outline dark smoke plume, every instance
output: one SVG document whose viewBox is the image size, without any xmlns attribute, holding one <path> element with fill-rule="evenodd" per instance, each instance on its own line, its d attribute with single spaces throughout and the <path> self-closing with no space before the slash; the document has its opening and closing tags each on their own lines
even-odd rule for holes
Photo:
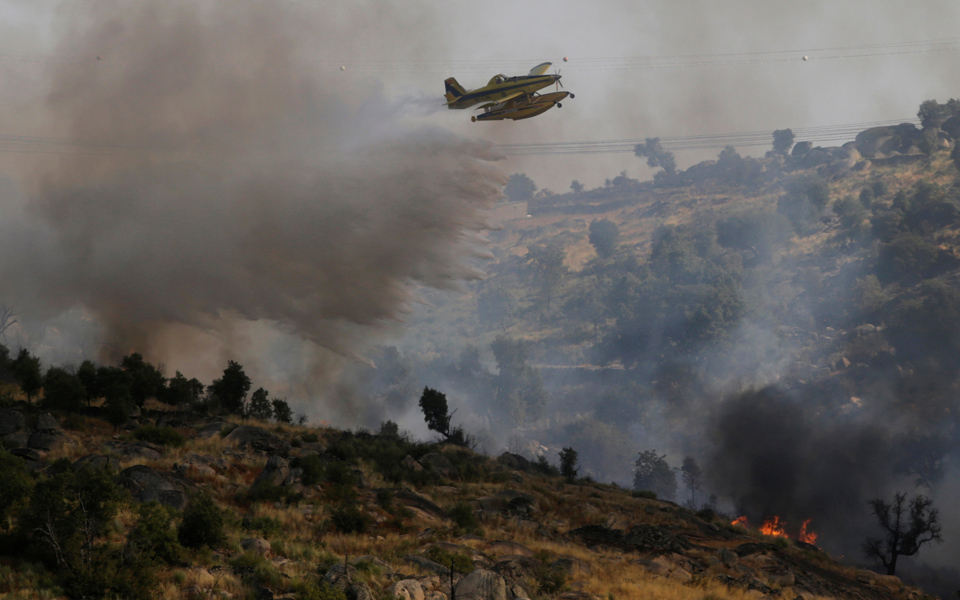
<svg viewBox="0 0 960 600">
<path fill-rule="evenodd" d="M 777 515 L 786 520 L 794 535 L 804 519 L 813 519 L 813 528 L 830 533 L 824 541 L 836 550 L 857 548 L 864 526 L 869 525 L 869 516 L 864 509 L 870 499 L 884 496 L 893 479 L 893 458 L 889 434 L 877 426 L 842 420 L 827 420 L 816 414 L 813 400 L 798 392 L 789 394 L 770 387 L 728 398 L 721 403 L 707 428 L 712 447 L 707 467 L 711 488 L 734 501 L 737 511 L 758 527 L 764 519 Z"/>
<path fill-rule="evenodd" d="M 387 9 L 345 15 L 342 8 L 306 16 L 292 4 L 217 2 L 122 3 L 64 41 L 60 53 L 77 59 L 53 65 L 46 114 L 57 135 L 87 144 L 55 160 L 39 161 L 24 184 L 26 200 L 4 207 L 5 217 L 0 224 L 0 277 L 4 299 L 35 318 L 48 318 L 79 306 L 104 325 L 105 360 L 134 350 L 182 369 L 184 353 L 223 342 L 221 351 L 251 356 L 264 327 L 346 356 L 363 352 L 360 333 L 400 318 L 420 285 L 446 288 L 474 275 L 472 233 L 485 227 L 481 210 L 495 200 L 504 182 L 488 146 L 437 130 L 406 126 L 403 112 L 376 85 L 316 67 L 316 56 L 355 50 L 364 43 L 362 18 L 391 19 Z M 322 367 L 306 366 L 316 376 Z"/>
</svg>

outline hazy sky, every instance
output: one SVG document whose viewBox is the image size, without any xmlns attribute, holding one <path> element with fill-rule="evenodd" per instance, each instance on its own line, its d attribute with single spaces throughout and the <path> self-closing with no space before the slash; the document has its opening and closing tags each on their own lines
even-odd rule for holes
<svg viewBox="0 0 960 600">
<path fill-rule="evenodd" d="M 559 2 L 490 0 L 482 3 L 450 2 L 407 2 L 388 11 L 374 3 L 335 3 L 276 0 L 277 11 L 300 11 L 316 19 L 331 22 L 367 40 L 360 50 L 329 55 L 318 38 L 316 59 L 330 69 L 344 65 L 343 80 L 375 80 L 388 98 L 416 99 L 416 114 L 426 122 L 500 143 L 559 142 L 748 131 L 863 122 L 912 117 L 922 99 L 960 96 L 955 75 L 960 55 L 955 44 L 951 51 L 892 54 L 898 49 L 863 49 L 852 54 L 875 54 L 861 58 L 821 59 L 815 49 L 954 39 L 960 4 L 952 0 L 907 3 L 884 0 L 812 1 L 798 3 L 740 0 L 717 3 L 704 0 Z M 467 87 L 481 86 L 495 73 L 520 74 L 545 59 L 564 67 L 564 86 L 578 97 L 536 119 L 519 122 L 470 123 L 470 110 L 428 112 L 442 103 L 443 78 L 454 75 Z M 0 1 L 0 55 L 53 54 L 54 41 L 77 25 L 128 6 L 157 0 L 68 0 Z M 633 177 L 648 178 L 649 170 L 631 154 L 591 156 L 511 158 L 505 168 L 529 173 L 539 184 L 562 192 L 574 178 L 593 186 L 625 169 Z M 797 50 L 795 54 L 765 55 L 794 61 L 644 70 L 597 70 L 581 65 L 586 59 L 767 52 Z M 0 134 L 32 134 L 22 121 L 23 109 L 10 113 L 13 97 L 23 99 L 25 90 L 43 90 L 36 78 L 44 63 L 23 63 L 7 59 L 0 61 L 0 97 L 8 107 L 0 112 Z M 679 153 L 681 167 L 715 155 L 715 150 Z M 368 68 L 377 61 L 389 61 L 381 70 Z M 765 149 L 751 148 L 740 151 L 757 155 Z M 395 18 L 401 9 L 409 18 Z"/>
</svg>

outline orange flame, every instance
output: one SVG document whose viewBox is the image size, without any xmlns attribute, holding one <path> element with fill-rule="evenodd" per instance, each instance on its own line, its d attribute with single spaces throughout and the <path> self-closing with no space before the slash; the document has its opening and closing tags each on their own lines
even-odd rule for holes
<svg viewBox="0 0 960 600">
<path fill-rule="evenodd" d="M 808 544 L 815 545 L 818 535 L 817 533 L 812 531 L 808 531 L 808 525 L 813 519 L 806 519 L 802 524 L 798 536 L 798 540 Z"/>
<path fill-rule="evenodd" d="M 759 531 L 763 534 L 778 537 L 788 537 L 785 530 L 785 523 L 780 520 L 779 516 L 774 516 L 771 518 L 766 520 L 761 527 Z"/>
<path fill-rule="evenodd" d="M 786 523 L 778 516 L 774 516 L 765 520 L 760 529 L 761 534 L 777 537 L 790 537 L 786 531 Z M 813 519 L 807 519 L 802 524 L 796 538 L 800 541 L 808 544 L 815 545 L 818 537 L 817 533 L 809 529 L 809 525 Z M 741 516 L 731 522 L 731 525 L 738 526 L 749 527 L 749 523 L 746 516 Z"/>
</svg>

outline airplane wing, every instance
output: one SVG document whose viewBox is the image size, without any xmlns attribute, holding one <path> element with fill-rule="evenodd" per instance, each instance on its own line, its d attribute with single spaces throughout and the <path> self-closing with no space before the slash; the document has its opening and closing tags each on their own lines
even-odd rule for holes
<svg viewBox="0 0 960 600">
<path fill-rule="evenodd" d="M 483 109 L 509 103 L 511 103 L 517 99 L 517 98 L 526 94 L 527 93 L 521 91 L 510 94 L 499 99 L 497 101 L 491 102 L 478 106 L 477 109 Z"/>
<path fill-rule="evenodd" d="M 545 62 L 536 66 L 529 72 L 529 76 L 536 76 L 544 74 L 553 64 L 549 62 Z"/>
</svg>

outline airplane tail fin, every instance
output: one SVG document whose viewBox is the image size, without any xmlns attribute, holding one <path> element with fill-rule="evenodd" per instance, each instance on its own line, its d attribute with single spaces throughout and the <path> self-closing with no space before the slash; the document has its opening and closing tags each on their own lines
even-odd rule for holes
<svg viewBox="0 0 960 600">
<path fill-rule="evenodd" d="M 457 82 L 455 78 L 452 77 L 445 80 L 445 88 L 446 90 L 445 97 L 449 103 L 454 101 L 465 94 L 465 89 Z"/>
</svg>

